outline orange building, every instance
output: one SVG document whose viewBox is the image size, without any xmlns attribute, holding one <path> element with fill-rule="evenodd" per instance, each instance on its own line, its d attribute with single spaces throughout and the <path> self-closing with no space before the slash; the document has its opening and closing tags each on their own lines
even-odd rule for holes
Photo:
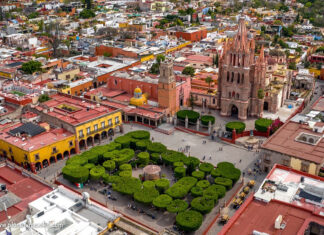
<svg viewBox="0 0 324 235">
<path fill-rule="evenodd" d="M 196 42 L 197 42 L 207 37 L 207 29 L 203 27 L 200 28 L 196 27 L 193 27 L 189 28 L 184 30 L 186 31 L 179 31 L 175 32 L 175 36 L 178 38 L 181 38 L 187 41 Z"/>
</svg>

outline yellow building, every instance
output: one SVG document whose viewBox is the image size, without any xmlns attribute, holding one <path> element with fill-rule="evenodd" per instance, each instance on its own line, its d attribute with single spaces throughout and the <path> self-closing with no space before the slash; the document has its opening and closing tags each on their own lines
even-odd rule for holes
<svg viewBox="0 0 324 235">
<path fill-rule="evenodd" d="M 35 169 L 39 169 L 50 164 L 67 157 L 75 153 L 75 135 L 61 128 L 51 129 L 47 123 L 43 123 L 39 125 L 31 122 L 24 123 L 19 123 L 9 126 L 2 131 L 2 135 L 0 135 L 0 148 L 3 156 L 23 167 L 31 170 L 35 173 Z"/>
<path fill-rule="evenodd" d="M 79 74 L 80 72 L 79 66 L 78 68 L 77 66 L 75 67 L 64 69 L 64 70 L 60 72 L 56 72 L 56 75 L 57 79 L 62 80 L 70 80 L 68 81 L 74 80 L 75 76 Z"/>
<path fill-rule="evenodd" d="M 134 98 L 133 96 L 130 100 L 130 104 L 133 105 L 137 106 L 141 106 L 147 103 L 147 94 L 142 94 L 142 90 L 141 89 L 137 87 L 136 89 L 135 87 L 134 94 Z"/>
</svg>

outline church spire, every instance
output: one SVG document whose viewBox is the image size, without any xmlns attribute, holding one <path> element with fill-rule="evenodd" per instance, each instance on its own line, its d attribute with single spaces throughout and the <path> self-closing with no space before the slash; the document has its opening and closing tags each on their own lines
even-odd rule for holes
<svg viewBox="0 0 324 235">
<path fill-rule="evenodd" d="M 245 22 L 245 18 L 244 15 L 240 15 L 238 27 L 238 32 L 236 38 L 238 46 L 238 47 L 243 49 L 246 48 L 247 35 L 247 31 Z"/>
</svg>

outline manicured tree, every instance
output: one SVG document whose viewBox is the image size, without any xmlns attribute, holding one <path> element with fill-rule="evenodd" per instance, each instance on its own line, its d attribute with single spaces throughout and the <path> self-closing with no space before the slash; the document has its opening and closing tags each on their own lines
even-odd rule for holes
<svg viewBox="0 0 324 235">
<path fill-rule="evenodd" d="M 89 171 L 88 169 L 84 167 L 79 165 L 69 164 L 70 165 L 66 165 L 62 170 L 63 177 L 73 183 L 83 183 L 87 181 L 89 177 Z"/>
<path fill-rule="evenodd" d="M 210 184 L 208 180 L 201 180 L 197 182 L 196 186 L 201 187 L 203 189 L 207 188 L 211 185 Z"/>
<path fill-rule="evenodd" d="M 199 170 L 205 172 L 207 174 L 209 174 L 214 168 L 214 166 L 210 163 L 201 163 L 199 166 Z"/>
<path fill-rule="evenodd" d="M 182 167 L 176 167 L 174 170 L 175 177 L 178 179 L 179 179 L 185 176 L 186 174 L 186 168 Z"/>
<path fill-rule="evenodd" d="M 153 162 L 157 164 L 161 164 L 162 163 L 160 157 L 161 159 L 161 154 L 159 153 L 153 153 L 149 156 L 151 156 L 152 163 Z"/>
<path fill-rule="evenodd" d="M 191 189 L 197 183 L 197 179 L 193 177 L 188 176 L 182 178 L 171 187 L 167 190 L 166 189 L 166 194 L 167 194 L 173 198 L 180 198 L 178 199 L 185 197 Z"/>
<path fill-rule="evenodd" d="M 141 166 L 145 166 L 148 165 L 150 157 L 149 159 L 149 153 L 147 152 L 142 152 L 138 154 L 137 157 L 139 159 L 139 163 Z"/>
<path fill-rule="evenodd" d="M 206 190 L 212 190 L 217 191 L 215 192 L 219 195 L 218 196 L 219 199 L 225 196 L 226 192 L 226 188 L 225 186 L 213 184 L 214 185 L 209 186 Z"/>
<path fill-rule="evenodd" d="M 191 208 L 194 210 L 199 212 L 203 214 L 207 214 L 208 213 L 213 209 L 214 205 L 214 201 L 212 200 L 207 199 L 203 197 L 196 197 L 198 198 L 194 198 L 191 202 Z"/>
<path fill-rule="evenodd" d="M 112 150 L 114 151 L 104 153 L 103 156 L 103 161 L 109 160 L 113 160 L 117 158 L 120 151 L 118 150 Z"/>
<path fill-rule="evenodd" d="M 183 162 L 186 158 L 186 157 L 183 153 L 171 150 L 169 150 L 161 154 L 163 163 L 165 163 L 167 165 L 173 165 L 174 162 Z"/>
<path fill-rule="evenodd" d="M 188 208 L 188 203 L 186 201 L 178 199 L 176 199 L 172 201 L 167 207 L 167 211 L 171 213 L 178 213 L 184 211 Z"/>
<path fill-rule="evenodd" d="M 145 151 L 147 150 L 147 146 L 153 143 L 149 140 L 143 139 L 145 140 L 140 140 L 136 142 L 136 150 Z"/>
<path fill-rule="evenodd" d="M 103 162 L 102 166 L 109 172 L 113 171 L 116 167 L 116 165 L 114 161 L 112 160 L 108 160 L 104 162 Z"/>
<path fill-rule="evenodd" d="M 169 180 L 167 179 L 159 179 L 155 181 L 155 185 L 157 189 L 160 193 L 163 193 L 169 188 L 170 184 Z"/>
<path fill-rule="evenodd" d="M 141 140 L 147 139 L 148 141 L 150 138 L 150 132 L 148 131 L 140 130 L 136 130 L 138 131 L 133 131 L 126 134 L 129 135 L 133 138 Z"/>
<path fill-rule="evenodd" d="M 212 125 L 215 123 L 215 117 L 213 116 L 207 115 L 205 115 L 201 117 L 201 123 L 206 126 L 210 125 L 209 124 L 210 121 Z"/>
<path fill-rule="evenodd" d="M 202 214 L 196 211 L 192 210 L 187 210 L 189 211 L 180 212 L 176 217 L 176 224 L 180 229 L 185 231 L 190 232 L 197 230 L 201 226 L 203 219 L 203 218 Z"/>
<path fill-rule="evenodd" d="M 150 154 L 155 153 L 160 153 L 160 154 L 164 152 L 166 152 L 167 149 L 166 146 L 158 142 L 155 142 L 147 146 L 147 150 Z"/>
<path fill-rule="evenodd" d="M 144 182 L 143 183 L 143 187 L 146 188 L 155 188 L 155 183 L 152 181 L 146 181 Z"/>
<path fill-rule="evenodd" d="M 192 123 L 196 124 L 197 120 L 199 119 L 200 115 L 199 113 L 191 110 L 181 110 L 177 112 L 177 118 L 181 120 L 185 120 L 186 118 L 187 117 L 188 117 L 188 121 Z"/>
<path fill-rule="evenodd" d="M 142 203 L 147 205 L 153 202 L 153 200 L 159 196 L 159 192 L 154 188 L 142 188 L 134 193 L 134 197 L 135 201 Z"/>
<path fill-rule="evenodd" d="M 98 162 L 98 153 L 97 153 L 91 149 L 90 151 L 85 152 L 81 154 L 81 156 L 87 158 L 89 163 L 97 164 Z"/>
<path fill-rule="evenodd" d="M 241 122 L 228 122 L 226 125 L 226 130 L 230 132 L 231 132 L 235 129 L 237 134 L 242 133 L 245 129 L 246 126 L 245 123 Z"/>
<path fill-rule="evenodd" d="M 90 171 L 90 179 L 95 181 L 100 180 L 103 174 L 105 174 L 105 168 L 101 166 L 97 166 L 93 168 Z"/>
<path fill-rule="evenodd" d="M 124 171 L 131 171 L 132 170 L 132 166 L 129 164 L 123 164 L 119 166 L 119 170 Z"/>
<path fill-rule="evenodd" d="M 199 180 L 201 180 L 205 178 L 205 173 L 202 171 L 193 171 L 192 174 L 192 176 L 198 179 Z"/>
<path fill-rule="evenodd" d="M 184 159 L 184 163 L 187 167 L 187 171 L 190 175 L 193 171 L 195 171 L 198 165 L 200 164 L 200 160 L 198 158 L 194 157 L 188 157 Z"/>
<path fill-rule="evenodd" d="M 114 142 L 111 143 L 105 146 L 108 153 L 109 152 L 110 152 L 114 150 L 121 150 L 121 144 Z"/>
<path fill-rule="evenodd" d="M 121 178 L 120 176 L 115 175 L 103 174 L 102 177 L 103 181 L 105 184 L 114 183 L 118 183 Z"/>
<path fill-rule="evenodd" d="M 131 137 L 127 136 L 124 135 L 124 136 L 117 137 L 115 140 L 115 142 L 121 144 L 122 148 L 128 148 L 130 147 Z"/>
<path fill-rule="evenodd" d="M 221 185 L 226 187 L 227 191 L 228 190 L 232 188 L 232 184 L 233 184 L 232 180 L 225 178 L 221 177 L 217 177 L 216 179 L 215 177 L 215 184 Z"/>
<path fill-rule="evenodd" d="M 179 167 L 183 167 L 184 165 L 184 163 L 182 162 L 174 162 L 173 165 L 174 168 Z"/>
<path fill-rule="evenodd" d="M 66 165 L 72 164 L 74 165 L 78 165 L 82 166 L 86 164 L 87 162 L 88 164 L 88 159 L 85 157 L 81 155 L 77 155 L 71 158 L 66 161 Z"/>
<path fill-rule="evenodd" d="M 83 166 L 89 170 L 94 167 L 95 167 L 95 164 L 91 163 L 88 163 Z"/>
<path fill-rule="evenodd" d="M 126 195 L 133 195 L 136 191 L 140 190 L 141 186 L 141 182 L 138 178 L 130 177 L 119 177 L 119 180 L 114 184 L 113 185 L 113 190 Z"/>
<path fill-rule="evenodd" d="M 118 166 L 124 164 L 124 163 L 128 163 L 134 156 L 135 154 L 134 150 L 127 148 L 125 149 L 123 149 L 119 151 L 116 155 L 116 156 L 113 160 L 115 161 Z"/>
<path fill-rule="evenodd" d="M 191 190 L 191 195 L 194 197 L 198 197 L 202 196 L 204 191 L 201 187 L 197 186 L 194 186 Z"/>
<path fill-rule="evenodd" d="M 260 118 L 255 121 L 255 129 L 261 132 L 267 132 L 268 128 L 269 127 L 270 127 L 273 122 L 273 120 L 264 118 Z"/>
<path fill-rule="evenodd" d="M 228 162 L 220 162 L 219 164 L 218 162 L 217 168 L 219 171 L 221 175 L 221 177 L 227 178 L 232 180 L 233 182 L 233 184 L 239 179 L 241 175 L 241 171 L 237 168 L 235 168 L 233 164 Z"/>
<path fill-rule="evenodd" d="M 136 146 L 137 142 L 141 141 L 139 139 L 131 138 L 130 136 L 130 148 L 134 150 L 136 150 Z"/>
<path fill-rule="evenodd" d="M 220 171 L 217 167 L 215 170 L 214 168 L 211 172 L 211 176 L 215 178 L 218 177 L 222 176 L 221 175 L 221 172 Z"/>
<path fill-rule="evenodd" d="M 161 195 L 160 195 L 153 200 L 153 205 L 158 208 L 162 208 L 164 209 L 171 204 L 172 200 L 172 199 L 169 195 L 163 194 Z"/>
<path fill-rule="evenodd" d="M 208 200 L 213 200 L 214 203 L 217 203 L 218 197 L 218 193 L 212 188 L 208 188 L 204 190 L 203 193 L 203 197 Z"/>
<path fill-rule="evenodd" d="M 132 171 L 120 171 L 119 174 L 120 177 L 132 177 Z"/>
</svg>

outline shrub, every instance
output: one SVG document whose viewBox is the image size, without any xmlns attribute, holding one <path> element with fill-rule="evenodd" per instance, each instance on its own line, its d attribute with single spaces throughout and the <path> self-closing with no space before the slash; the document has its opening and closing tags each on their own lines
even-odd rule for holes
<svg viewBox="0 0 324 235">
<path fill-rule="evenodd" d="M 209 187 L 203 191 L 203 197 L 207 199 L 207 200 L 211 200 L 215 203 L 217 203 L 218 198 L 218 194 L 217 191 L 212 188 Z"/>
<path fill-rule="evenodd" d="M 215 184 L 225 186 L 227 190 L 228 190 L 232 188 L 232 184 L 233 184 L 232 180 L 225 178 L 221 177 L 217 177 L 216 179 L 215 177 Z"/>
<path fill-rule="evenodd" d="M 126 170 L 124 171 L 120 171 L 119 174 L 120 177 L 132 177 L 132 171 Z"/>
<path fill-rule="evenodd" d="M 114 150 L 121 150 L 121 144 L 114 142 L 111 143 L 105 146 L 107 151 L 110 152 Z"/>
<path fill-rule="evenodd" d="M 146 139 L 149 140 L 150 138 L 150 132 L 148 131 L 140 130 L 136 130 L 138 131 L 134 131 L 127 133 L 128 136 L 129 134 L 132 138 L 142 140 Z"/>
<path fill-rule="evenodd" d="M 206 174 L 202 171 L 193 171 L 192 174 L 192 176 L 198 179 L 199 180 L 200 180 L 204 179 L 205 175 Z"/>
<path fill-rule="evenodd" d="M 119 166 L 119 170 L 124 171 L 131 171 L 132 170 L 132 166 L 129 164 L 123 164 Z"/>
<path fill-rule="evenodd" d="M 104 153 L 103 156 L 103 161 L 109 160 L 113 160 L 118 157 L 119 151 L 120 150 L 112 150 L 114 151 Z"/>
<path fill-rule="evenodd" d="M 201 187 L 197 186 L 194 186 L 191 190 L 191 195 L 194 197 L 198 197 L 202 196 L 204 191 Z"/>
<path fill-rule="evenodd" d="M 182 167 L 176 167 L 174 170 L 175 177 L 178 179 L 183 178 L 186 174 L 186 168 Z"/>
<path fill-rule="evenodd" d="M 94 167 L 95 167 L 95 164 L 91 163 L 88 163 L 83 166 L 89 170 Z"/>
<path fill-rule="evenodd" d="M 267 132 L 268 127 L 270 127 L 273 122 L 271 119 L 261 118 L 259 118 L 259 119 L 255 121 L 255 129 L 261 132 Z"/>
<path fill-rule="evenodd" d="M 213 116 L 207 115 L 205 115 L 201 117 L 201 121 L 202 125 L 208 126 L 209 124 L 210 121 L 212 125 L 215 123 L 215 117 Z"/>
<path fill-rule="evenodd" d="M 167 207 L 167 211 L 171 213 L 178 213 L 184 211 L 188 208 L 188 203 L 186 201 L 178 199 L 176 199 L 172 201 Z"/>
<path fill-rule="evenodd" d="M 199 170 L 205 172 L 207 174 L 208 174 L 213 170 L 214 166 L 210 163 L 201 163 L 199 166 Z"/>
<path fill-rule="evenodd" d="M 166 152 L 167 149 L 166 146 L 158 142 L 155 142 L 147 146 L 147 150 L 150 154 L 155 153 L 160 153 L 160 154 L 164 152 Z"/>
<path fill-rule="evenodd" d="M 73 183 L 83 183 L 87 181 L 89 177 L 89 170 L 86 168 L 79 165 L 69 164 L 70 165 L 66 165 L 62 170 L 63 177 Z"/>
<path fill-rule="evenodd" d="M 137 155 L 137 156 L 139 160 L 139 164 L 144 165 L 142 166 L 146 166 L 149 162 L 149 153 L 147 152 L 142 152 Z"/>
<path fill-rule="evenodd" d="M 93 168 L 90 171 L 90 179 L 92 180 L 96 180 L 94 181 L 100 180 L 103 174 L 105 174 L 105 168 L 102 166 L 97 166 Z"/>
<path fill-rule="evenodd" d="M 155 188 L 155 183 L 152 181 L 146 181 L 144 182 L 143 183 L 143 187 L 146 188 Z"/>
<path fill-rule="evenodd" d="M 173 165 L 174 162 L 178 162 L 185 161 L 183 160 L 187 158 L 186 157 L 183 153 L 171 150 L 169 150 L 161 154 L 162 158 L 162 161 L 167 165 Z"/>
<path fill-rule="evenodd" d="M 230 169 L 235 168 L 234 164 L 233 164 L 229 162 L 220 162 L 217 164 L 217 168 L 221 170 L 224 169 Z"/>
<path fill-rule="evenodd" d="M 181 120 L 185 120 L 187 115 L 188 118 L 188 121 L 192 123 L 196 124 L 197 120 L 199 119 L 200 115 L 199 113 L 191 110 L 181 110 L 177 112 L 177 118 Z"/>
<path fill-rule="evenodd" d="M 85 152 L 81 154 L 82 157 L 87 158 L 88 162 L 90 163 L 97 164 L 98 162 L 98 153 L 95 151 L 91 149 L 90 151 Z"/>
<path fill-rule="evenodd" d="M 194 157 L 188 157 L 186 158 L 185 158 L 183 162 L 184 162 L 184 163 L 187 167 L 188 174 L 189 172 L 191 175 L 191 172 L 195 171 L 197 166 L 200 164 L 200 160 L 198 158 Z"/>
<path fill-rule="evenodd" d="M 215 170 L 214 168 L 211 172 L 211 176 L 215 178 L 218 177 L 222 176 L 221 175 L 221 172 L 220 171 L 217 167 Z"/>
<path fill-rule="evenodd" d="M 133 195 L 136 191 L 140 190 L 141 186 L 141 182 L 138 178 L 130 177 L 119 177 L 119 178 L 115 184 L 113 184 L 113 190 L 123 194 L 129 195 Z"/>
<path fill-rule="evenodd" d="M 74 165 L 78 165 L 82 166 L 86 164 L 87 162 L 88 164 L 88 159 L 85 157 L 81 155 L 77 155 L 71 158 L 66 161 L 66 165 L 72 164 Z"/>
<path fill-rule="evenodd" d="M 190 232 L 193 231 L 197 230 L 201 226 L 203 219 L 203 218 L 202 214 L 196 211 L 192 210 L 187 210 L 189 211 L 180 212 L 176 217 L 176 223 L 178 227 L 182 230 Z"/>
<path fill-rule="evenodd" d="M 206 187 L 210 186 L 210 184 L 208 180 L 201 180 L 197 182 L 196 186 L 201 187 L 203 189 L 208 188 Z"/>
<path fill-rule="evenodd" d="M 173 165 L 174 168 L 179 167 L 183 167 L 184 165 L 184 163 L 182 162 L 174 162 Z"/>
<path fill-rule="evenodd" d="M 123 164 L 126 163 L 127 163 L 133 158 L 135 154 L 134 150 L 127 148 L 125 149 L 123 149 L 118 152 L 116 156 L 113 160 L 115 161 L 118 166 Z"/>
<path fill-rule="evenodd" d="M 172 198 L 169 195 L 163 194 L 161 195 L 160 195 L 153 200 L 153 205 L 158 208 L 165 208 L 172 202 Z"/>
<path fill-rule="evenodd" d="M 147 204 L 147 205 L 153 202 L 153 200 L 159 196 L 159 192 L 154 188 L 142 188 L 134 193 L 134 199 L 138 202 L 145 204 Z"/>
<path fill-rule="evenodd" d="M 214 184 L 210 186 L 205 190 L 212 190 L 216 191 L 216 192 L 218 195 L 218 199 L 224 197 L 226 193 L 226 188 L 224 186 L 220 185 L 219 185 Z"/>
<path fill-rule="evenodd" d="M 127 148 L 129 148 L 130 147 L 131 137 L 124 135 L 125 136 L 120 136 L 115 139 L 115 142 L 120 144 L 121 145 L 122 149 Z"/>
<path fill-rule="evenodd" d="M 140 140 L 136 142 L 136 150 L 145 151 L 147 150 L 147 146 L 153 143 L 149 140 Z"/>
<path fill-rule="evenodd" d="M 157 189 L 160 193 L 163 193 L 169 188 L 170 184 L 169 180 L 167 179 L 159 179 L 155 181 L 155 185 Z"/>
<path fill-rule="evenodd" d="M 130 136 L 130 148 L 136 150 L 136 145 L 138 141 L 141 141 L 139 139 L 131 138 Z"/>
<path fill-rule="evenodd" d="M 157 164 L 160 160 L 160 156 L 162 156 L 158 153 L 152 153 L 151 156 L 152 161 L 156 162 Z"/>
<path fill-rule="evenodd" d="M 103 174 L 102 176 L 103 182 L 107 184 L 112 183 L 117 183 L 119 181 L 120 177 L 120 176 L 115 175 Z"/>
<path fill-rule="evenodd" d="M 188 176 L 182 178 L 171 187 L 170 188 L 166 190 L 166 194 L 174 198 L 182 198 L 186 196 L 193 186 L 197 183 L 197 179 L 193 177 Z"/>
<path fill-rule="evenodd" d="M 191 202 L 191 207 L 192 209 L 197 211 L 203 214 L 207 214 L 208 213 L 213 209 L 214 205 L 214 201 L 212 200 L 207 199 L 203 197 L 196 197 L 198 198 L 194 198 Z"/>
<path fill-rule="evenodd" d="M 228 122 L 226 125 L 226 130 L 230 132 L 235 129 L 238 134 L 243 132 L 244 131 L 246 126 L 245 123 L 241 122 Z"/>
<path fill-rule="evenodd" d="M 219 169 L 219 171 L 222 177 L 227 178 L 232 180 L 234 184 L 238 179 L 239 179 L 241 175 L 241 171 L 239 169 L 235 168 L 233 164 L 228 162 L 222 162 L 217 165 L 217 169 Z"/>
<path fill-rule="evenodd" d="M 102 166 L 108 171 L 110 172 L 114 170 L 116 167 L 116 165 L 114 161 L 112 160 L 108 160 L 104 162 L 103 162 Z"/>
</svg>

